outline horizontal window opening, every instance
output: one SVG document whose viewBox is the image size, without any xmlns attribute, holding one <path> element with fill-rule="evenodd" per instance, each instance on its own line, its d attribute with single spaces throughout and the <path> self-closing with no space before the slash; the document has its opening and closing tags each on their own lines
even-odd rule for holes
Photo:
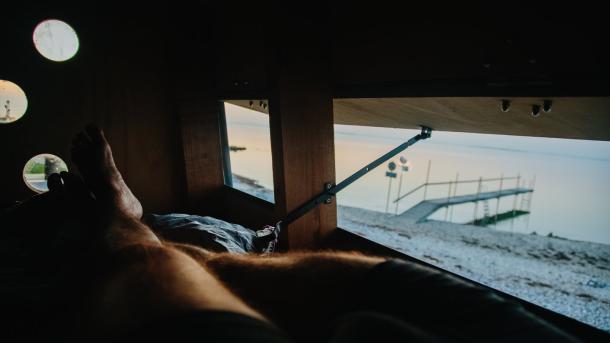
<svg viewBox="0 0 610 343">
<path fill-rule="evenodd" d="M 610 213 L 608 206 L 610 187 L 610 142 L 462 133 L 433 132 L 432 138 L 417 144 L 371 172 L 338 194 L 338 225 L 342 228 L 447 270 L 605 330 L 610 330 L 610 314 L 607 310 L 610 299 Z M 419 132 L 414 130 L 335 125 L 335 148 L 337 180 L 341 180 Z"/>
</svg>

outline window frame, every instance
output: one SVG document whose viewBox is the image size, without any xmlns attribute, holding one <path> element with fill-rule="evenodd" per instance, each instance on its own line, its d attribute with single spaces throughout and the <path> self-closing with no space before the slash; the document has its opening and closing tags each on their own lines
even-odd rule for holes
<svg viewBox="0 0 610 343">
<path fill-rule="evenodd" d="M 230 147 L 228 133 L 228 128 L 226 116 L 225 104 L 231 100 L 245 100 L 243 99 L 220 99 L 218 102 L 218 117 L 220 137 L 222 168 L 224 184 L 226 186 L 233 190 L 252 198 L 267 204 L 275 205 L 275 203 L 248 193 L 233 186 L 233 178 L 230 155 Z M 270 101 L 266 98 L 262 97 L 255 97 L 247 100 L 254 101 Z M 275 175 L 272 164 L 272 175 L 274 181 L 275 179 Z M 272 190 L 275 200 L 275 190 Z M 272 133 L 270 132 L 270 142 Z M 269 127 L 271 123 L 269 119 Z M 270 149 L 273 149 L 272 145 Z"/>
</svg>

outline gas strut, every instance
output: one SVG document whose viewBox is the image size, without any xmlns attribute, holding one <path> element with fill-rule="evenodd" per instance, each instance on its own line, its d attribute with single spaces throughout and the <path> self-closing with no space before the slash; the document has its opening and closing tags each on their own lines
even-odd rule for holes
<svg viewBox="0 0 610 343">
<path fill-rule="evenodd" d="M 336 185 L 329 183 L 325 184 L 324 190 L 319 194 L 289 213 L 274 226 L 269 225 L 260 230 L 256 231 L 256 238 L 254 242 L 256 249 L 263 253 L 269 253 L 274 251 L 279 236 L 279 232 L 288 225 L 301 217 L 323 203 L 330 204 L 334 196 L 339 192 L 375 168 L 419 141 L 426 139 L 431 137 L 432 129 L 425 126 L 421 126 L 421 132 L 407 141 L 370 163 Z"/>
</svg>

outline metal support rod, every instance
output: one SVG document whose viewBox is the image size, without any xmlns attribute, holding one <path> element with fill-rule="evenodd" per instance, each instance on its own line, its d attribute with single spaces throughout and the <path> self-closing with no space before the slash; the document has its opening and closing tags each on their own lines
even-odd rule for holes
<svg viewBox="0 0 610 343">
<path fill-rule="evenodd" d="M 474 210 L 473 223 L 477 222 L 476 221 L 477 214 L 478 210 L 478 200 L 480 195 L 482 183 L 482 176 L 481 178 L 480 176 L 477 190 L 477 194 L 475 200 L 475 206 Z"/>
<path fill-rule="evenodd" d="M 455 197 L 457 192 L 457 188 L 459 181 L 459 173 L 456 173 L 455 185 L 454 188 L 453 193 L 453 197 Z M 451 209 L 449 221 L 451 222 L 453 217 L 453 212 L 454 206 L 451 206 Z"/>
<path fill-rule="evenodd" d="M 393 178 L 391 177 L 387 177 L 389 178 L 389 182 L 387 196 L 386 204 L 385 213 L 388 213 L 389 207 L 390 196 L 392 180 Z"/>
<path fill-rule="evenodd" d="M 511 232 L 513 231 L 514 227 L 514 221 L 516 209 L 518 194 L 515 194 L 511 219 Z M 520 174 L 518 174 L 517 179 L 516 188 L 518 189 L 520 185 Z"/>
<path fill-rule="evenodd" d="M 498 220 L 499 206 L 501 197 L 498 197 L 497 200 L 496 208 L 495 221 L 494 221 L 497 227 Z M 499 190 L 500 195 L 502 190 L 503 184 L 503 174 L 501 174 L 499 189 Z"/>
<path fill-rule="evenodd" d="M 534 173 L 533 180 L 531 181 L 530 188 L 531 190 L 532 188 L 532 192 L 530 192 L 529 196 L 528 207 L 527 211 L 530 212 L 531 212 L 531 206 L 533 194 L 534 187 L 535 187 L 536 180 L 536 176 Z"/>
<path fill-rule="evenodd" d="M 533 179 L 530 183 L 530 189 L 532 189 L 532 192 L 529 193 L 528 198 L 528 205 L 527 212 L 528 212 L 526 220 L 526 230 L 529 230 L 529 225 L 531 213 L 531 206 L 532 202 L 533 192 L 535 185 L 536 180 L 536 176 L 534 173 Z"/>
<path fill-rule="evenodd" d="M 426 200 L 427 190 L 428 185 L 429 181 L 431 165 L 431 160 L 429 160 L 428 163 L 426 180 L 424 186 L 423 200 L 425 201 Z"/>
<path fill-rule="evenodd" d="M 403 181 L 404 167 L 405 169 L 404 165 L 402 166 L 401 167 L 398 189 L 397 194 L 397 198 L 400 198 L 400 194 L 402 186 Z M 395 215 L 399 214 L 398 213 L 398 207 L 399 203 L 397 202 L 396 201 L 395 210 Z"/>
<path fill-rule="evenodd" d="M 447 203 L 449 203 L 451 198 L 452 184 L 451 180 L 449 183 L 447 199 Z M 445 216 L 444 221 L 447 221 L 449 209 L 450 204 L 445 207 Z"/>
<path fill-rule="evenodd" d="M 329 201 L 339 192 L 375 168 L 419 141 L 426 139 L 431 137 L 432 129 L 423 125 L 420 133 L 362 168 L 338 184 L 336 185 L 328 184 L 324 191 L 287 214 L 285 218 L 277 222 L 276 228 L 281 229 L 293 222 L 319 205 Z"/>
<path fill-rule="evenodd" d="M 392 201 L 395 203 L 403 199 L 417 191 L 422 188 L 423 188 L 427 186 L 434 186 L 445 185 L 449 183 L 450 182 L 427 182 L 429 183 L 424 183 L 417 187 L 402 195 L 394 200 Z M 480 179 L 475 179 L 473 180 L 465 180 L 459 181 L 459 184 L 472 183 L 478 183 Z M 483 182 L 487 182 L 498 181 L 501 179 L 499 178 L 490 178 L 488 179 L 482 179 Z M 503 179 L 504 181 L 511 180 L 515 179 L 516 181 L 517 177 L 504 177 Z"/>
</svg>

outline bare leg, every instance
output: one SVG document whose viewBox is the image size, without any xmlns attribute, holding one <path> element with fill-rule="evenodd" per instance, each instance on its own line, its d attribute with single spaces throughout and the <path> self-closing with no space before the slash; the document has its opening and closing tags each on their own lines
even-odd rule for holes
<svg viewBox="0 0 610 343">
<path fill-rule="evenodd" d="M 141 323 L 186 312 L 200 310 L 221 310 L 239 313 L 257 318 L 264 319 L 260 314 L 249 307 L 229 291 L 207 270 L 186 254 L 163 244 L 146 225 L 140 222 L 142 207 L 124 182 L 113 161 L 111 150 L 101 130 L 95 127 L 88 127 L 85 133 L 80 133 L 74 141 L 74 160 L 82 174 L 85 181 L 96 197 L 96 201 L 102 224 L 99 229 L 101 242 L 107 248 L 102 256 L 106 263 L 107 270 L 90 298 L 92 329 L 97 332 L 114 333 L 136 327 Z"/>
<path fill-rule="evenodd" d="M 329 323 L 341 315 L 357 309 L 359 305 L 359 299 L 364 299 L 367 295 L 359 294 L 358 290 L 371 269 L 386 259 L 378 257 L 365 256 L 355 253 L 321 252 L 302 252 L 267 256 L 222 254 L 215 254 L 211 256 L 202 255 L 198 260 L 247 303 L 294 336 L 315 335 L 315 331 L 328 327 Z"/>
<path fill-rule="evenodd" d="M 385 259 L 348 253 L 312 252 L 263 257 L 238 255 L 219 254 L 209 257 L 204 256 L 199 260 L 231 289 L 249 304 L 293 335 L 315 341 L 324 336 L 324 332 L 316 333 L 316 329 L 324 328 L 342 315 L 359 310 L 374 311 L 391 315 L 413 324 L 415 328 L 424 330 L 413 337 L 434 337 L 430 333 L 458 338 L 462 341 L 502 341 L 509 337 L 534 338 L 541 341 L 572 342 L 573 338 L 528 312 L 518 303 L 505 299 L 491 291 L 460 280 L 447 274 L 412 263 L 391 262 L 375 268 Z"/>
</svg>

